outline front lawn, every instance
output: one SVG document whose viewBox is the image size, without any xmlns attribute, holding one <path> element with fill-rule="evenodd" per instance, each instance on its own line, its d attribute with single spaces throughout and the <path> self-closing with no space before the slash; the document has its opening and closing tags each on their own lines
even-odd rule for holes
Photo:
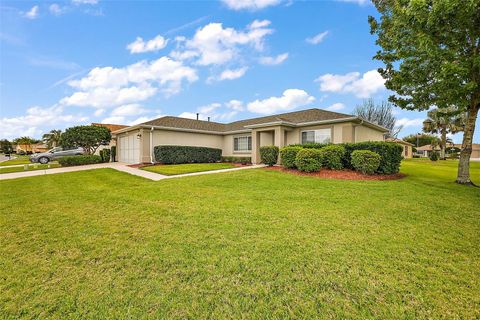
<svg viewBox="0 0 480 320">
<path fill-rule="evenodd" d="M 262 169 L 256 169 L 164 180 L 156 182 L 110 169 L 102 169 L 18 179 L 0 182 L 0 318 L 107 318 L 276 319 L 280 318 L 397 319 L 479 319 L 480 312 L 480 189 L 454 184 L 456 162 L 437 162 L 404 161 L 401 167 L 407 178 L 390 181 L 365 181 L 327 180 Z M 480 184 L 480 163 L 472 163 L 472 179 Z"/>
<path fill-rule="evenodd" d="M 31 171 L 38 170 L 42 170 L 52 168 L 56 168 L 60 167 L 60 164 L 56 163 L 52 163 L 48 164 L 41 164 L 27 165 L 26 169 L 25 170 L 25 166 L 11 167 L 4 168 L 0 167 L 0 174 L 10 173 L 17 172 Z"/>
<path fill-rule="evenodd" d="M 192 163 L 190 164 L 164 165 L 157 165 L 149 166 L 141 168 L 141 169 L 152 172 L 170 176 L 171 175 L 176 175 L 189 173 L 209 171 L 215 170 L 226 169 L 234 168 L 234 165 L 229 163 Z"/>
<path fill-rule="evenodd" d="M 11 156 L 16 158 L 2 162 L 0 162 L 0 166 L 6 166 L 24 164 L 30 164 L 29 157 L 28 155 L 13 155 Z"/>
</svg>

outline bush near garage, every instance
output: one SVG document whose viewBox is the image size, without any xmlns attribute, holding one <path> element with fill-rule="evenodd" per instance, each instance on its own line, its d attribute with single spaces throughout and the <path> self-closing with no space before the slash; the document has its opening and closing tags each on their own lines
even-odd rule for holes
<svg viewBox="0 0 480 320">
<path fill-rule="evenodd" d="M 112 146 L 111 149 L 111 156 L 112 162 L 116 162 L 116 152 L 117 148 L 116 146 Z"/>
<path fill-rule="evenodd" d="M 271 145 L 269 146 L 264 146 L 260 147 L 260 154 L 261 162 L 269 166 L 273 166 L 274 165 L 278 162 L 279 148 L 276 146 Z"/>
<path fill-rule="evenodd" d="M 110 160 L 111 150 L 109 149 L 104 149 L 100 150 L 99 154 L 102 159 L 102 162 L 106 163 L 111 161 Z"/>
<path fill-rule="evenodd" d="M 194 163 L 205 163 L 220 162 L 221 158 L 222 151 L 221 149 L 205 147 L 187 146 L 163 145 L 158 146 L 154 147 L 155 162 L 162 164 L 171 164 Z"/>
<path fill-rule="evenodd" d="M 354 150 L 351 155 L 351 163 L 355 170 L 363 173 L 364 174 L 373 174 L 378 168 L 380 164 L 381 157 L 378 153 L 367 150 Z"/>
<path fill-rule="evenodd" d="M 310 148 L 304 148 L 306 149 L 299 150 L 296 156 L 295 164 L 298 170 L 305 172 L 316 172 L 321 170 L 322 157 L 320 151 L 321 150 Z"/>
<path fill-rule="evenodd" d="M 73 166 L 92 164 L 100 163 L 102 162 L 102 158 L 98 155 L 82 155 L 78 156 L 69 156 L 63 157 L 58 159 L 59 164 L 64 167 Z"/>
<path fill-rule="evenodd" d="M 280 156 L 282 165 L 286 168 L 288 168 L 292 169 L 296 168 L 295 160 L 298 152 L 303 149 L 302 147 L 298 146 L 287 146 L 280 149 Z"/>
</svg>

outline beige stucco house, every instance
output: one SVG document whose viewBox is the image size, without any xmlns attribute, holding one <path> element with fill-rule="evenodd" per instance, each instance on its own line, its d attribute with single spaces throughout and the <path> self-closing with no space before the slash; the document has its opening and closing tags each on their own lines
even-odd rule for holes
<svg viewBox="0 0 480 320">
<path fill-rule="evenodd" d="M 400 139 L 396 138 L 389 138 L 385 140 L 387 141 L 396 143 L 402 146 L 403 150 L 402 152 L 402 156 L 407 159 L 408 158 L 412 158 L 413 156 L 413 149 L 414 145 L 410 143 Z"/>
<path fill-rule="evenodd" d="M 131 163 L 154 163 L 154 146 L 165 145 L 202 146 L 222 149 L 222 156 L 251 157 L 253 163 L 260 163 L 259 147 L 267 145 L 274 145 L 281 147 L 288 145 L 308 142 L 335 143 L 370 141 L 384 141 L 384 135 L 389 131 L 380 126 L 363 120 L 355 116 L 318 109 L 304 110 L 226 123 L 222 123 L 167 116 L 136 125 L 114 131 L 114 136 L 117 140 L 117 157 L 120 162 Z"/>
</svg>

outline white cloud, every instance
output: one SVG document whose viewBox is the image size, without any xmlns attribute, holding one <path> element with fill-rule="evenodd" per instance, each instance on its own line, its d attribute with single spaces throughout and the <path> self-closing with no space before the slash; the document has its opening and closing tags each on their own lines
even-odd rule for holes
<svg viewBox="0 0 480 320">
<path fill-rule="evenodd" d="M 49 5 L 49 11 L 53 14 L 57 16 L 64 14 L 66 11 L 67 10 L 66 7 L 62 7 L 58 4 L 56 3 Z"/>
<path fill-rule="evenodd" d="M 128 105 L 123 105 L 116 108 L 112 110 L 111 115 L 114 116 L 136 116 L 148 113 L 148 110 L 143 108 L 141 105 L 137 104 L 126 104 Z"/>
<path fill-rule="evenodd" d="M 125 117 L 121 116 L 110 116 L 112 117 L 108 117 L 102 120 L 101 123 L 108 124 L 122 124 L 126 122 Z"/>
<path fill-rule="evenodd" d="M 72 3 L 76 5 L 87 4 L 94 5 L 98 3 L 98 0 L 72 0 Z"/>
<path fill-rule="evenodd" d="M 324 31 L 312 37 L 306 39 L 306 42 L 311 44 L 316 45 L 322 42 L 324 39 L 329 33 L 329 31 Z"/>
<path fill-rule="evenodd" d="M 28 109 L 27 110 L 25 115 L 11 118 L 0 118 L 0 137 L 10 139 L 22 136 L 29 136 L 38 137 L 44 132 L 60 127 L 71 124 L 85 123 L 89 118 L 76 114 L 64 114 L 63 106 L 57 105 L 51 106 L 53 107 L 44 108 L 36 106 Z"/>
<path fill-rule="evenodd" d="M 39 7 L 38 5 L 34 5 L 29 11 L 24 13 L 24 17 L 30 19 L 36 19 L 38 17 L 39 11 Z"/>
<path fill-rule="evenodd" d="M 190 112 L 183 112 L 177 117 L 192 119 L 196 119 L 197 117 L 196 113 Z M 199 120 L 207 120 L 207 116 L 205 115 L 200 114 L 199 116 Z"/>
<path fill-rule="evenodd" d="M 283 1 L 279 0 L 222 0 L 223 3 L 229 8 L 235 10 L 249 10 L 253 11 L 258 10 L 265 8 L 269 6 L 274 6 L 279 4 Z"/>
<path fill-rule="evenodd" d="M 281 111 L 289 111 L 302 106 L 307 105 L 313 102 L 316 99 L 303 90 L 297 89 L 288 89 L 283 92 L 282 97 L 272 97 L 262 100 L 256 100 L 248 104 L 247 108 L 250 112 L 264 114 L 272 114 Z"/>
<path fill-rule="evenodd" d="M 211 121 L 223 121 L 230 120 L 240 112 L 244 110 L 243 102 L 239 100 L 231 100 L 223 104 L 221 103 L 213 103 L 197 108 L 197 112 L 184 112 L 179 115 L 179 117 L 194 119 L 198 116 L 196 114 L 198 111 L 200 120 L 208 120 L 209 116 Z"/>
<path fill-rule="evenodd" d="M 360 78 L 360 72 L 352 72 L 344 75 L 326 74 L 319 77 L 315 81 L 320 83 L 320 90 L 326 92 L 347 93 L 351 93 L 360 98 L 367 98 L 378 91 L 384 89 L 384 83 L 385 81 L 377 71 L 378 70 L 370 70 L 362 75 Z"/>
<path fill-rule="evenodd" d="M 137 37 L 135 41 L 127 45 L 127 49 L 132 53 L 136 53 L 155 52 L 161 49 L 165 48 L 168 42 L 168 39 L 166 39 L 160 35 L 157 35 L 156 37 L 150 40 L 146 41 L 144 41 L 141 37 Z"/>
<path fill-rule="evenodd" d="M 242 48 L 252 47 L 258 51 L 263 50 L 264 41 L 266 36 L 274 32 L 271 28 L 267 28 L 271 22 L 267 20 L 255 20 L 242 31 L 235 30 L 234 28 L 224 28 L 221 23 L 210 23 L 197 30 L 193 38 L 189 39 L 181 38 L 177 40 L 177 49 L 171 52 L 170 55 L 178 60 L 195 59 L 195 63 L 199 65 L 219 65 L 227 63 L 240 55 Z"/>
<path fill-rule="evenodd" d="M 238 100 L 230 100 L 225 104 L 227 108 L 231 109 L 235 111 L 242 111 L 244 110 L 244 106 L 242 101 Z"/>
<path fill-rule="evenodd" d="M 424 118 L 408 119 L 410 118 L 402 118 L 397 120 L 395 125 L 398 127 L 400 126 L 407 127 L 418 127 L 423 125 Z"/>
<path fill-rule="evenodd" d="M 345 105 L 342 103 L 335 103 L 330 106 L 326 108 L 326 110 L 331 111 L 339 111 L 345 109 Z"/>
<path fill-rule="evenodd" d="M 259 62 L 264 65 L 277 65 L 282 63 L 288 58 L 289 54 L 287 53 L 279 54 L 279 55 L 275 57 L 267 57 L 267 56 L 259 58 Z"/>
<path fill-rule="evenodd" d="M 98 109 L 94 112 L 94 116 L 98 117 L 99 116 L 100 116 L 105 113 L 106 110 L 104 109 Z"/>
<path fill-rule="evenodd" d="M 65 98 L 61 102 L 66 105 L 89 106 L 99 108 L 111 107 L 143 101 L 151 97 L 160 91 L 167 95 L 175 94 L 181 91 L 182 82 L 193 82 L 199 79 L 196 70 L 188 66 L 184 66 L 181 62 L 173 60 L 167 57 L 162 57 L 156 60 L 150 61 L 143 61 L 121 68 L 107 67 L 98 67 L 93 69 L 84 77 L 80 79 L 69 81 L 68 84 L 75 89 L 80 90 Z"/>
<path fill-rule="evenodd" d="M 220 81 L 227 80 L 233 80 L 241 77 L 245 74 L 248 69 L 247 67 L 241 67 L 243 68 L 235 69 L 230 69 L 224 70 L 221 74 L 216 77 L 209 77 L 206 82 L 210 82 L 214 80 Z"/>
</svg>

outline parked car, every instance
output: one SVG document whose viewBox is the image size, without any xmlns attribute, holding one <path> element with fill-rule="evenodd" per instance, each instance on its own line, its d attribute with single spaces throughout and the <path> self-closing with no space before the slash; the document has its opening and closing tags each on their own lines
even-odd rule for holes
<svg viewBox="0 0 480 320">
<path fill-rule="evenodd" d="M 83 155 L 85 152 L 82 147 L 74 148 L 68 148 L 56 147 L 46 152 L 41 153 L 37 153 L 30 156 L 30 161 L 34 163 L 37 163 L 46 164 L 51 161 L 55 160 L 62 157 L 69 156 Z"/>
</svg>

